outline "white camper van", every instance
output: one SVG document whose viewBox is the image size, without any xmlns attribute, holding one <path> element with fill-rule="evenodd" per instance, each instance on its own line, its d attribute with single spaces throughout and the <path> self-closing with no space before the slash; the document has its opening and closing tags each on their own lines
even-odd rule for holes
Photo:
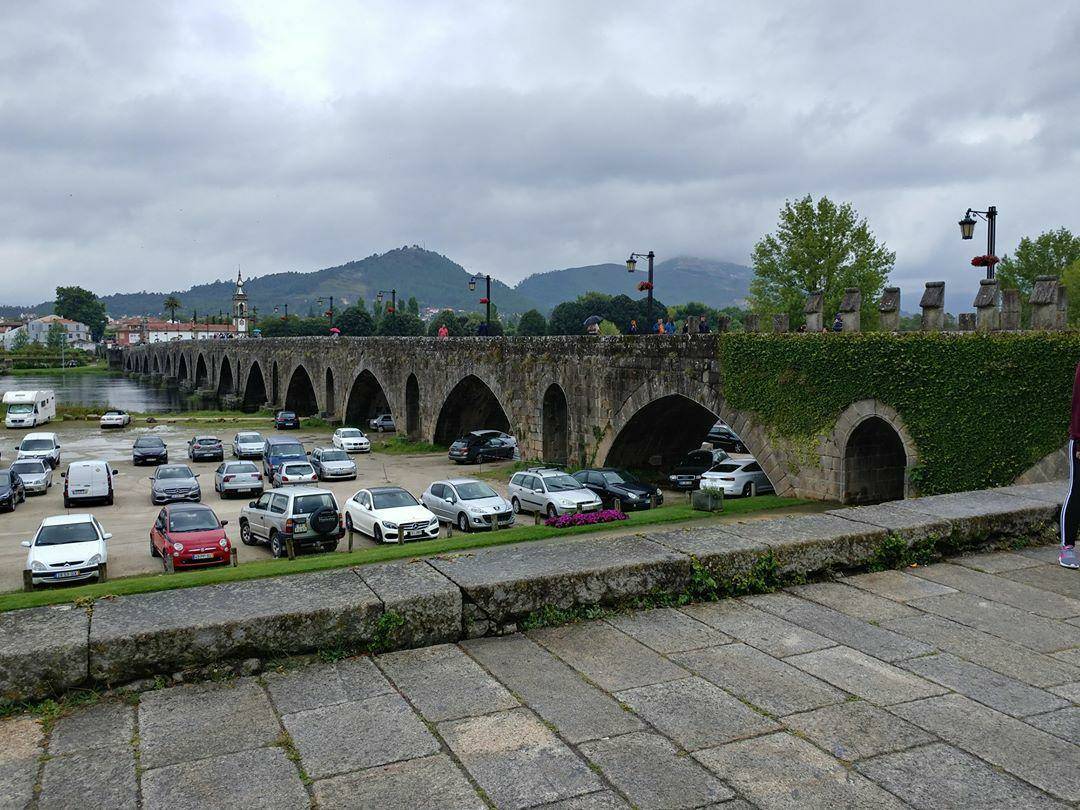
<svg viewBox="0 0 1080 810">
<path fill-rule="evenodd" d="M 7 428 L 32 428 L 46 423 L 52 420 L 56 414 L 56 404 L 54 391 L 49 390 L 37 391 L 8 391 L 3 396 L 3 402 L 7 407 L 5 418 L 5 424 Z"/>
</svg>

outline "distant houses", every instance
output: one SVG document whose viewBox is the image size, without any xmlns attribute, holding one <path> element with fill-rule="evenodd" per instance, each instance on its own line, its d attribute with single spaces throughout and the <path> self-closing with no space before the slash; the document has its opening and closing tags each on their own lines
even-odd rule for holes
<svg viewBox="0 0 1080 810">
<path fill-rule="evenodd" d="M 63 327 L 68 347 L 93 351 L 95 344 L 92 339 L 89 326 L 80 322 L 54 315 L 47 315 L 18 324 L 6 322 L 2 325 L 7 328 L 0 332 L 0 337 L 3 341 L 3 349 L 10 351 L 21 342 L 20 335 L 25 335 L 27 344 L 33 343 L 47 345 L 50 330 L 56 323 Z"/>
</svg>

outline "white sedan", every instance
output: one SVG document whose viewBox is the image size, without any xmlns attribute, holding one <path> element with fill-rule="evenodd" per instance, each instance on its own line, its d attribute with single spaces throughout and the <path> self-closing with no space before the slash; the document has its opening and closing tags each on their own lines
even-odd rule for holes
<svg viewBox="0 0 1080 810">
<path fill-rule="evenodd" d="M 377 543 L 388 542 L 399 543 L 414 540 L 436 539 L 439 535 L 440 525 L 437 516 L 420 504 L 412 494 L 398 487 L 374 487 L 357 491 L 345 504 L 345 525 L 348 532 L 356 531 L 372 537 Z"/>
<path fill-rule="evenodd" d="M 332 438 L 332 442 L 334 446 L 347 452 L 368 453 L 371 449 L 370 441 L 360 429 L 353 427 L 342 427 L 334 431 Z"/>
<path fill-rule="evenodd" d="M 106 543 L 113 535 L 104 531 L 94 516 L 89 514 L 66 514 L 44 518 L 32 540 L 21 542 L 22 546 L 28 549 L 26 568 L 30 572 L 32 585 L 50 584 L 91 579 L 105 581 L 107 577 L 107 552 Z"/>
<path fill-rule="evenodd" d="M 749 496 L 754 489 L 758 493 L 773 492 L 774 488 L 758 463 L 753 457 L 746 456 L 742 457 L 732 456 L 715 466 L 713 470 L 703 474 L 700 481 L 700 488 L 705 491 L 722 491 L 725 496 Z"/>
<path fill-rule="evenodd" d="M 120 410 L 109 410 L 100 417 L 100 427 L 104 428 L 109 427 L 121 428 L 125 427 L 131 423 L 131 416 L 126 411 Z"/>
</svg>

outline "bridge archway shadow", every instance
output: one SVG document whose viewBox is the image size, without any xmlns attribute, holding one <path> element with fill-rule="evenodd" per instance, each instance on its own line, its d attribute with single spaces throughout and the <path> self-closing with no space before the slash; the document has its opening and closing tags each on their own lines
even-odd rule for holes
<svg viewBox="0 0 1080 810">
<path fill-rule="evenodd" d="M 510 422 L 500 402 L 488 385 L 474 375 L 468 375 L 456 384 L 447 397 L 440 410 L 434 435 L 435 444 L 448 445 L 463 434 L 476 429 L 491 429 L 509 432 Z"/>
<path fill-rule="evenodd" d="M 366 369 L 359 373 L 352 383 L 346 403 L 344 423 L 351 426 L 357 426 L 366 431 L 370 419 L 382 414 L 391 412 L 384 388 L 372 372 Z"/>
<path fill-rule="evenodd" d="M 208 372 L 204 356 L 200 353 L 197 358 L 194 381 L 195 381 L 196 388 L 202 388 L 206 386 L 208 378 Z"/>
<path fill-rule="evenodd" d="M 407 379 L 405 392 L 406 414 L 406 432 L 409 439 L 414 440 L 419 439 L 421 430 L 420 423 L 420 395 L 418 382 L 415 374 L 410 374 Z"/>
<path fill-rule="evenodd" d="M 334 385 L 335 381 L 332 369 L 328 366 L 325 371 L 324 390 L 324 412 L 333 417 L 336 413 L 335 390 Z"/>
<path fill-rule="evenodd" d="M 271 398 L 272 406 L 276 408 L 280 404 L 279 374 L 276 360 L 272 362 L 271 383 Z"/>
<path fill-rule="evenodd" d="M 292 373 L 286 393 L 284 406 L 286 410 L 294 411 L 299 417 L 318 415 L 318 397 L 307 370 L 300 364 Z"/>
<path fill-rule="evenodd" d="M 680 394 L 672 394 L 649 402 L 635 413 L 615 438 L 603 464 L 609 466 L 643 470 L 658 468 L 666 473 L 689 452 L 699 448 L 706 440 L 709 430 L 719 417 L 713 412 L 699 403 Z"/>
<path fill-rule="evenodd" d="M 253 362 L 249 370 L 243 392 L 243 398 L 242 409 L 248 412 L 253 412 L 264 406 L 269 400 L 264 377 L 259 362 Z"/>
<path fill-rule="evenodd" d="M 561 386 L 553 382 L 545 392 L 542 405 L 542 441 L 544 461 L 562 464 L 567 463 L 569 456 L 569 410 L 566 396 Z"/>
<path fill-rule="evenodd" d="M 186 358 L 181 354 L 177 363 L 177 371 L 176 375 L 179 382 L 187 381 L 189 375 Z"/>
<path fill-rule="evenodd" d="M 860 422 L 851 432 L 844 447 L 843 466 L 843 502 L 850 504 L 871 504 L 905 498 L 905 483 L 908 460 L 903 441 L 896 429 L 887 420 L 873 414 Z"/>
<path fill-rule="evenodd" d="M 223 358 L 218 377 L 218 382 L 217 391 L 219 395 L 227 395 L 232 394 L 235 386 L 231 364 L 227 358 Z"/>
</svg>

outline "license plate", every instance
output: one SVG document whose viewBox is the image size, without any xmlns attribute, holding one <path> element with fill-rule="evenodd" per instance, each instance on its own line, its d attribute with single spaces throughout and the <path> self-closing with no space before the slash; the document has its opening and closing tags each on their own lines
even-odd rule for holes
<svg viewBox="0 0 1080 810">
<path fill-rule="evenodd" d="M 425 536 L 424 535 L 424 531 L 415 530 L 413 531 L 408 531 L 403 534 L 406 539 L 421 537 Z"/>
<path fill-rule="evenodd" d="M 78 571 L 68 571 L 64 572 L 58 572 L 53 576 L 56 578 L 68 578 L 78 576 L 80 572 Z"/>
<path fill-rule="evenodd" d="M 200 560 L 213 559 L 214 555 L 211 553 L 203 553 L 199 554 L 193 554 L 192 557 L 193 560 Z"/>
</svg>

